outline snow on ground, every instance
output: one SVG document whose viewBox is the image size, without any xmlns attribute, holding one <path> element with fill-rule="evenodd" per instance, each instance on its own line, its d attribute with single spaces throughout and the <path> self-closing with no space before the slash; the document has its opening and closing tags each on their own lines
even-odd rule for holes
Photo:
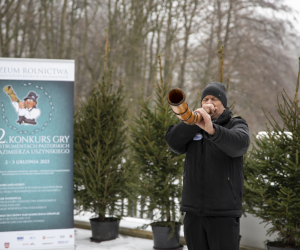
<svg viewBox="0 0 300 250">
<path fill-rule="evenodd" d="M 152 220 L 139 218 L 133 217 L 123 217 L 119 225 L 121 227 L 127 228 L 136 229 L 136 227 L 141 226 L 144 224 L 148 224 L 152 222 L 150 221 Z M 89 219 L 93 217 L 93 214 L 89 213 L 84 213 L 86 214 L 75 215 L 74 218 L 75 221 L 81 221 L 90 222 Z M 183 228 L 183 226 L 181 226 L 180 236 L 184 237 Z M 148 231 L 152 231 L 151 226 L 149 226 L 145 229 L 142 230 Z M 108 215 L 105 216 L 108 217 Z"/>
<path fill-rule="evenodd" d="M 91 242 L 90 238 L 92 234 L 91 230 L 75 228 L 75 240 L 76 250 L 93 250 L 91 249 L 107 250 L 153 250 L 153 239 L 145 239 L 123 235 L 119 234 L 118 238 L 108 241 L 104 241 L 100 243 Z M 136 229 L 135 228 L 144 224 L 152 223 L 149 219 L 144 219 L 131 217 L 124 217 L 120 222 L 120 227 Z M 82 221 L 89 222 L 89 219 L 93 217 L 91 213 L 87 213 L 74 216 L 74 221 Z M 151 227 L 149 226 L 144 230 L 148 231 L 152 231 Z M 180 235 L 183 236 L 183 227 L 181 227 Z M 187 250 L 186 246 L 182 249 Z"/>
<path fill-rule="evenodd" d="M 153 240 L 145 239 L 123 235 L 119 234 L 118 238 L 108 241 L 104 241 L 100 243 L 90 242 L 90 238 L 92 234 L 90 230 L 75 228 L 75 240 L 76 250 L 92 250 L 96 249 L 103 250 L 149 250 L 153 249 Z M 184 249 L 187 250 L 186 246 Z"/>
</svg>

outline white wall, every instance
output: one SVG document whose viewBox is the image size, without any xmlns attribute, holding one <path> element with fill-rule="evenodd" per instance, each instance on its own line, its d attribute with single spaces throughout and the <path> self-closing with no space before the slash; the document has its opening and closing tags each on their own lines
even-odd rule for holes
<svg viewBox="0 0 300 250">
<path fill-rule="evenodd" d="M 247 214 L 247 217 L 242 216 L 240 220 L 240 235 L 242 236 L 240 244 L 244 246 L 247 246 L 257 248 L 265 249 L 264 243 L 262 243 L 266 240 L 275 240 L 276 236 L 277 235 L 272 235 L 272 237 L 266 235 L 267 230 L 272 226 L 270 225 L 266 226 L 266 223 L 259 224 L 263 221 L 262 220 L 250 214 Z"/>
</svg>

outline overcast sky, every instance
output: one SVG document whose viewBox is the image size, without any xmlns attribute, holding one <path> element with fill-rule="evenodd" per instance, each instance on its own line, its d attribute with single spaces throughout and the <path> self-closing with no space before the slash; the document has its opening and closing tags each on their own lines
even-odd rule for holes
<svg viewBox="0 0 300 250">
<path fill-rule="evenodd" d="M 298 0 L 285 0 L 286 3 L 295 9 L 299 11 L 300 11 L 300 1 Z"/>
<path fill-rule="evenodd" d="M 300 31 L 300 0 L 285 0 L 286 4 L 289 5 L 289 6 L 299 12 L 294 14 L 298 14 L 297 15 L 298 22 L 295 21 L 295 28 Z"/>
</svg>

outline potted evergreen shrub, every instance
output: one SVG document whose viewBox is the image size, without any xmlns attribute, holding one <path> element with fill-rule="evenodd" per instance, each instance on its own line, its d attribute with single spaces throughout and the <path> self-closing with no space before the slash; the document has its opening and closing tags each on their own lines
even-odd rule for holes
<svg viewBox="0 0 300 250">
<path fill-rule="evenodd" d="M 151 224 L 153 233 L 154 245 L 155 249 L 169 248 L 170 249 L 176 249 L 180 248 L 179 239 L 180 228 L 181 224 L 180 219 L 178 202 L 181 198 L 181 193 L 182 187 L 181 180 L 181 176 L 183 172 L 183 155 L 178 155 L 171 151 L 165 141 L 164 136 L 167 129 L 170 125 L 178 122 L 178 119 L 172 112 L 167 101 L 167 96 L 169 89 L 169 83 L 164 82 L 162 75 L 161 61 L 159 56 L 160 72 L 160 81 L 156 80 L 155 86 L 156 94 L 156 99 L 154 104 L 141 99 L 139 102 L 140 113 L 134 118 L 130 128 L 130 142 L 133 164 L 139 168 L 140 181 L 134 185 L 139 194 L 145 199 L 145 207 L 143 211 L 149 211 L 158 210 L 161 214 L 154 214 L 154 220 Z M 149 224 L 139 227 L 144 229 Z"/>
<path fill-rule="evenodd" d="M 80 105 L 75 113 L 74 128 L 74 206 L 78 213 L 83 212 L 91 212 L 97 216 L 90 219 L 92 230 L 92 236 L 91 240 L 100 242 L 101 241 L 114 239 L 118 236 L 119 224 L 121 218 L 120 207 L 120 200 L 126 196 L 125 189 L 127 181 L 131 177 L 123 157 L 126 146 L 125 142 L 126 138 L 124 123 L 126 116 L 127 108 L 124 103 L 123 88 L 121 81 L 118 87 L 114 91 L 112 80 L 112 75 L 105 75 L 106 61 L 104 64 L 104 75 L 101 82 L 96 85 L 90 98 L 84 103 L 80 98 Z M 104 217 L 107 212 L 114 217 Z"/>
<path fill-rule="evenodd" d="M 245 158 L 245 184 L 244 200 L 246 207 L 245 211 L 251 213 L 271 225 L 267 232 L 267 236 L 277 232 L 278 238 L 273 242 L 267 241 L 267 249 L 272 250 L 288 249 L 295 250 L 300 249 L 300 181 L 300 167 L 299 163 L 300 153 L 300 110 L 298 92 L 299 86 L 300 64 L 300 57 L 299 60 L 299 70 L 295 96 L 291 99 L 284 90 L 282 96 L 283 104 L 277 100 L 277 110 L 281 121 L 278 121 L 271 116 L 265 113 L 270 125 L 266 129 L 266 135 L 255 138 L 255 143 L 252 149 Z"/>
</svg>

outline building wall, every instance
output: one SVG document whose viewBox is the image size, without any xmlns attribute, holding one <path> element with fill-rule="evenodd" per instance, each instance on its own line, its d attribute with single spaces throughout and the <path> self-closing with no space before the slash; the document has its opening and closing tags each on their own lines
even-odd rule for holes
<svg viewBox="0 0 300 250">
<path fill-rule="evenodd" d="M 246 246 L 258 248 L 265 249 L 264 242 L 264 241 L 269 240 L 273 241 L 276 237 L 276 235 L 268 236 L 266 236 L 267 230 L 272 226 L 270 225 L 266 225 L 266 223 L 261 223 L 262 221 L 261 219 L 257 218 L 250 214 L 247 214 L 247 217 L 242 216 L 240 220 L 240 235 L 242 236 L 240 244 Z"/>
</svg>

